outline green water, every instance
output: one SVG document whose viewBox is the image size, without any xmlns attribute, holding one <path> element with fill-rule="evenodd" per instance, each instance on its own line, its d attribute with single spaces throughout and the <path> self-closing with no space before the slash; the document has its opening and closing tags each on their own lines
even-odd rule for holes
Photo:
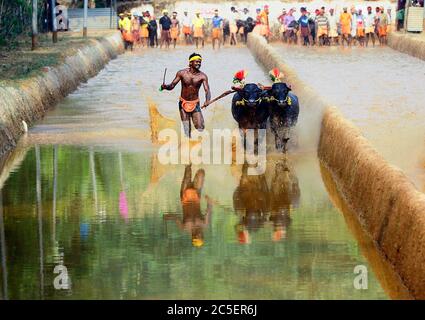
<svg viewBox="0 0 425 320">
<path fill-rule="evenodd" d="M 285 234 L 280 241 L 272 241 L 273 225 L 269 216 L 249 230 L 250 243 L 240 243 L 238 233 L 243 214 L 235 212 L 233 197 L 239 182 L 225 166 L 192 166 L 193 175 L 201 168 L 205 170 L 205 181 L 202 193 L 214 199 L 210 222 L 204 229 L 204 246 L 193 247 L 190 233 L 180 229 L 174 220 L 166 220 L 163 216 L 174 214 L 181 218 L 180 186 L 185 166 L 169 166 L 156 184 L 150 182 L 152 166 L 158 166 L 149 153 L 119 153 L 115 151 L 64 146 L 55 147 L 43 145 L 40 149 L 39 192 L 37 192 L 36 148 L 30 148 L 18 170 L 11 175 L 2 191 L 5 247 L 2 287 L 7 286 L 7 298 L 12 299 L 55 299 L 60 298 L 83 299 L 262 299 L 317 299 L 386 298 L 385 294 L 370 269 L 368 290 L 356 290 L 353 285 L 355 265 L 368 265 L 348 230 L 343 217 L 331 204 L 322 185 L 316 161 L 308 156 L 298 158 L 292 169 L 293 181 L 299 185 L 299 202 L 290 204 L 290 223 L 285 226 Z M 55 276 L 54 267 L 61 263 L 67 267 L 71 283 L 69 290 L 55 290 L 53 284 Z M 120 208 L 120 196 L 124 191 L 128 208 L 128 216 Z M 201 211 L 205 213 L 207 204 L 205 198 L 201 202 Z"/>
<path fill-rule="evenodd" d="M 1 261 L 0 290 L 2 299 L 383 299 L 387 297 L 346 224 L 343 216 L 332 204 L 324 187 L 315 153 L 299 150 L 292 152 L 287 159 L 276 157 L 268 161 L 266 174 L 248 178 L 242 174 L 242 166 L 218 165 L 193 166 L 189 169 L 183 165 L 161 165 L 156 158 L 157 149 L 146 140 L 134 138 L 134 132 L 146 132 L 147 104 L 133 88 L 139 86 L 156 101 L 161 112 L 174 117 L 178 92 L 165 95 L 157 92 L 156 85 L 144 80 L 157 77 L 158 69 L 152 65 L 151 57 L 141 54 L 127 54 L 111 62 L 102 73 L 67 98 L 31 130 L 20 152 L 22 158 L 11 171 L 1 191 L 0 220 Z M 231 79 L 234 71 L 241 67 L 233 62 L 249 65 L 253 77 L 265 82 L 266 76 L 245 48 L 223 50 L 216 54 L 207 48 L 201 53 L 211 61 L 213 56 L 223 64 L 221 69 L 205 63 L 215 95 L 227 87 L 228 83 L 213 80 L 221 77 Z M 204 171 L 204 181 L 200 195 L 200 209 L 196 217 L 201 224 L 202 246 L 197 247 L 192 244 L 189 218 L 184 215 L 180 193 L 185 171 L 193 176 Z M 352 285 L 356 275 L 353 271 L 358 264 L 368 267 L 368 290 L 358 290 Z M 69 289 L 56 289 L 54 268 L 59 265 L 65 266 L 69 276 Z M 168 58 L 183 62 L 190 51 L 178 49 L 172 58 L 161 50 L 156 58 L 164 63 Z M 123 68 L 136 77 L 125 80 L 120 72 Z M 205 116 L 207 120 L 218 116 L 207 109 Z M 276 170 L 276 164 L 284 165 L 285 170 Z M 222 102 L 224 106 L 230 102 L 230 97 Z M 136 76 L 143 74 L 139 84 Z M 232 124 L 230 114 L 224 114 Z"/>
</svg>

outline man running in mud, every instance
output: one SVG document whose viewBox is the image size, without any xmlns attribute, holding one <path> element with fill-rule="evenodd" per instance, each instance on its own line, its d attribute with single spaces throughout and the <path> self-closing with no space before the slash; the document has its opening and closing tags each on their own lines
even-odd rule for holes
<svg viewBox="0 0 425 320">
<path fill-rule="evenodd" d="M 199 91 L 202 84 L 205 91 L 205 102 L 201 108 L 205 108 L 209 103 L 211 96 L 207 75 L 200 71 L 202 60 L 201 54 L 194 53 L 189 56 L 189 68 L 178 71 L 173 81 L 169 84 L 162 84 L 160 89 L 173 90 L 176 85 L 181 81 L 182 82 L 181 89 L 181 94 L 179 104 L 179 110 L 184 129 L 186 136 L 191 137 L 191 124 L 190 122 L 191 118 L 195 127 L 198 131 L 202 131 L 204 128 L 204 121 L 200 106 Z"/>
</svg>

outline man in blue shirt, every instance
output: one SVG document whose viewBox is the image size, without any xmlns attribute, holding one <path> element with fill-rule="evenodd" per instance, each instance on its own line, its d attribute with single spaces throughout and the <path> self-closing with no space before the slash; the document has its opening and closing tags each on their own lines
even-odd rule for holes
<svg viewBox="0 0 425 320">
<path fill-rule="evenodd" d="M 160 47 L 161 49 L 165 41 L 166 47 L 169 48 L 171 40 L 171 36 L 170 31 L 172 23 L 171 19 L 168 16 L 168 12 L 169 11 L 165 10 L 163 11 L 163 15 L 160 19 L 159 21 L 161 32 L 161 36 Z"/>
<path fill-rule="evenodd" d="M 311 34 L 310 35 L 309 21 L 309 17 L 307 16 L 307 12 L 306 8 L 302 7 L 300 10 L 301 12 L 301 16 L 298 21 L 300 28 L 301 37 L 303 38 L 303 45 L 306 46 L 310 44 L 309 38 Z"/>
<path fill-rule="evenodd" d="M 220 49 L 221 43 L 221 38 L 223 26 L 223 18 L 218 15 L 218 11 L 216 8 L 215 13 L 215 14 L 212 19 L 212 43 L 213 49 L 215 49 L 215 45 L 216 39 L 218 42 L 218 46 Z"/>
</svg>

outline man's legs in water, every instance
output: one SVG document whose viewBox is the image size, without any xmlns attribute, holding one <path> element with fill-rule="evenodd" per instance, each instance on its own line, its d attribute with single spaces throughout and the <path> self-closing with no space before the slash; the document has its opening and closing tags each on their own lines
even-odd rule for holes
<svg viewBox="0 0 425 320">
<path fill-rule="evenodd" d="M 201 111 L 199 105 L 196 108 L 193 112 L 190 113 L 186 112 L 181 106 L 181 102 L 180 104 L 180 108 L 179 108 L 181 120 L 183 125 L 184 131 L 186 136 L 189 137 L 190 131 L 190 123 L 191 117 L 195 128 L 199 131 L 203 131 L 205 127 L 204 124 L 204 119 Z"/>
</svg>

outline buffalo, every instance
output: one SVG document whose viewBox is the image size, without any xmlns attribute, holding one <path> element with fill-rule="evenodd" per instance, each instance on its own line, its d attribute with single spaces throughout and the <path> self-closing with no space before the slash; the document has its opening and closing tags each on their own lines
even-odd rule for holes
<svg viewBox="0 0 425 320">
<path fill-rule="evenodd" d="M 281 81 L 273 84 L 271 88 L 267 92 L 267 96 L 270 119 L 270 127 L 275 137 L 275 145 L 276 149 L 286 152 L 287 150 L 287 144 L 290 138 L 290 129 L 296 125 L 299 113 L 299 104 L 298 97 L 294 94 L 290 92 L 291 88 Z"/>
<path fill-rule="evenodd" d="M 267 107 L 267 103 L 264 99 L 266 96 L 266 91 L 262 90 L 257 84 L 250 83 L 240 87 L 233 87 L 232 89 L 236 91 L 232 100 L 232 113 L 233 117 L 237 122 L 240 129 L 265 129 L 267 124 L 267 120 L 269 116 L 269 108 Z"/>
</svg>

